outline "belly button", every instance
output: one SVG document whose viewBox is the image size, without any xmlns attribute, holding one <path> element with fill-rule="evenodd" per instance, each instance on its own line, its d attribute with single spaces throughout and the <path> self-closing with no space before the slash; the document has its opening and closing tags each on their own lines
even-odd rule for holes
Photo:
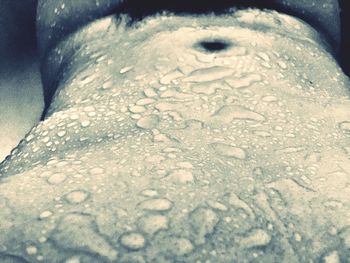
<svg viewBox="0 0 350 263">
<path fill-rule="evenodd" d="M 224 39 L 210 39 L 208 40 L 201 40 L 197 42 L 194 46 L 194 48 L 202 52 L 211 53 L 216 53 L 226 51 L 230 49 L 233 45 L 231 41 Z"/>
</svg>

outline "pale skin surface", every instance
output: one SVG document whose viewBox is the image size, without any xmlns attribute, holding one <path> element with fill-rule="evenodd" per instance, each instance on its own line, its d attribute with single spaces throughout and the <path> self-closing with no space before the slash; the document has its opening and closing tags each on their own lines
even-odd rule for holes
<svg viewBox="0 0 350 263">
<path fill-rule="evenodd" d="M 270 11 L 244 10 L 222 16 L 182 17 L 176 16 L 151 18 L 129 29 L 123 22 L 111 17 L 92 23 L 53 50 L 46 66 L 46 77 L 59 76 L 58 92 L 44 121 L 40 123 L 2 166 L 0 190 L 0 262 L 270 262 L 348 262 L 350 257 L 350 187 L 349 142 L 350 120 L 349 80 L 341 71 L 316 31 L 298 19 Z M 218 53 L 207 52 L 201 43 L 214 41 L 229 44 Z M 58 60 L 63 61 L 60 75 L 54 70 Z"/>
</svg>

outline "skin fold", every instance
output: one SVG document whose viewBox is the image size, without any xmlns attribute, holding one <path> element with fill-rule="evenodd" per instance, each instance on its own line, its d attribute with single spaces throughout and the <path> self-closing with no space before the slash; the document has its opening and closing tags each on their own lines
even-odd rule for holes
<svg viewBox="0 0 350 263">
<path fill-rule="evenodd" d="M 139 21 L 127 15 L 107 15 L 120 6 L 111 1 L 76 1 L 80 7 L 61 1 L 38 1 L 38 36 L 42 61 L 42 75 L 47 101 L 51 101 L 43 119 L 0 166 L 0 262 L 314 262 L 346 262 L 350 260 L 350 161 L 350 120 L 349 79 L 342 71 L 334 58 L 337 48 L 324 30 L 311 26 L 301 19 L 271 10 L 248 9 L 232 10 L 222 14 L 187 14 L 169 13 L 149 16 Z M 79 17 L 85 21 L 66 28 Z M 58 15 L 53 21 L 51 10 Z"/>
</svg>

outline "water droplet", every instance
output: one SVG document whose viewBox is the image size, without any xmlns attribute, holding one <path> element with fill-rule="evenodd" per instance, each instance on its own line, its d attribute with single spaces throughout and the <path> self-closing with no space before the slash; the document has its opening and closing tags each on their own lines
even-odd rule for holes
<svg viewBox="0 0 350 263">
<path fill-rule="evenodd" d="M 283 69 L 287 69 L 287 66 L 285 62 L 281 61 L 277 61 L 278 66 Z"/>
<path fill-rule="evenodd" d="M 68 117 L 72 120 L 78 120 L 79 119 L 79 115 L 78 114 L 74 114 L 74 113 Z"/>
<path fill-rule="evenodd" d="M 155 198 L 157 199 L 152 199 L 144 201 L 139 204 L 139 207 L 144 210 L 157 211 L 166 211 L 170 210 L 173 206 L 173 203 L 167 199 L 163 198 Z"/>
<path fill-rule="evenodd" d="M 66 135 L 66 131 L 61 131 L 57 133 L 57 136 L 60 137 L 64 137 Z"/>
<path fill-rule="evenodd" d="M 167 111 L 171 111 L 175 110 L 173 111 L 181 110 L 182 107 L 183 106 L 178 103 L 162 102 L 160 103 L 159 103 L 154 107 L 158 110 L 162 112 Z"/>
<path fill-rule="evenodd" d="M 159 121 L 159 117 L 156 115 L 149 115 L 142 118 L 137 122 L 137 126 L 143 129 L 152 129 L 156 127 L 158 125 Z"/>
<path fill-rule="evenodd" d="M 240 78 L 226 78 L 225 80 L 227 84 L 231 87 L 235 89 L 240 89 L 250 87 L 252 84 L 263 81 L 262 80 L 262 76 L 258 74 L 250 74 Z"/>
<path fill-rule="evenodd" d="M 72 257 L 70 258 L 65 260 L 64 263 L 81 263 L 80 258 L 78 257 Z"/>
<path fill-rule="evenodd" d="M 81 122 L 81 126 L 84 128 L 90 126 L 91 122 L 89 120 L 85 120 Z"/>
<path fill-rule="evenodd" d="M 98 114 L 95 112 L 89 112 L 87 115 L 90 117 L 94 117 Z"/>
<path fill-rule="evenodd" d="M 188 77 L 183 80 L 185 82 L 208 82 L 225 78 L 233 74 L 234 72 L 232 69 L 218 66 L 213 66 L 215 67 L 204 68 L 193 71 Z"/>
<path fill-rule="evenodd" d="M 38 250 L 35 246 L 28 246 L 26 249 L 27 254 L 29 255 L 33 255 L 37 254 Z"/>
<path fill-rule="evenodd" d="M 226 85 L 228 84 L 217 82 L 206 82 L 202 83 L 197 83 L 192 86 L 192 91 L 199 94 L 203 94 L 210 95 L 216 93 L 216 91 L 220 89 L 223 90 L 231 90 L 231 88 Z"/>
<path fill-rule="evenodd" d="M 145 96 L 148 96 L 146 97 L 152 98 L 157 96 L 157 94 L 153 88 L 146 88 L 144 91 Z"/>
<path fill-rule="evenodd" d="M 149 197 L 154 197 L 158 195 L 158 192 L 155 190 L 151 189 L 147 189 L 143 191 L 140 193 L 144 196 Z"/>
<path fill-rule="evenodd" d="M 265 120 L 264 116 L 256 112 L 250 110 L 241 106 L 232 105 L 228 106 L 224 106 L 214 113 L 213 117 L 216 119 L 228 124 L 229 123 L 236 119 L 239 120 L 247 120 L 260 122 Z"/>
<path fill-rule="evenodd" d="M 268 95 L 270 96 L 266 96 L 261 99 L 265 102 L 275 102 L 279 100 L 274 96 Z"/>
<path fill-rule="evenodd" d="M 91 112 L 95 111 L 95 108 L 91 106 L 87 106 L 83 108 L 83 111 L 86 112 Z"/>
<path fill-rule="evenodd" d="M 92 168 L 90 171 L 90 174 L 94 175 L 103 174 L 105 170 L 104 169 L 99 167 L 94 167 L 96 168 Z"/>
<path fill-rule="evenodd" d="M 142 106 L 140 106 L 136 105 L 138 106 L 133 106 L 129 107 L 129 111 L 133 113 L 142 113 L 146 111 L 146 108 Z"/>
<path fill-rule="evenodd" d="M 155 135 L 153 139 L 155 143 L 156 142 L 171 142 L 171 139 L 167 136 L 163 134 L 158 134 L 156 135 Z"/>
<path fill-rule="evenodd" d="M 207 204 L 212 208 L 215 210 L 223 211 L 227 211 L 228 209 L 225 205 L 221 203 L 216 201 L 216 202 L 211 201 L 207 201 Z"/>
<path fill-rule="evenodd" d="M 261 137 L 271 137 L 271 134 L 269 132 L 263 131 L 254 131 L 254 134 Z"/>
<path fill-rule="evenodd" d="M 265 67 L 266 68 L 271 69 L 272 67 L 270 63 L 266 62 L 261 62 L 261 66 Z"/>
<path fill-rule="evenodd" d="M 69 203 L 74 204 L 78 204 L 83 202 L 89 197 L 89 193 L 85 191 L 81 190 L 76 190 L 71 192 L 66 195 L 65 194 L 65 198 Z"/>
<path fill-rule="evenodd" d="M 181 100 L 190 99 L 194 98 L 192 94 L 188 94 L 181 92 L 180 92 L 175 88 L 168 88 L 167 90 L 163 92 L 160 96 L 162 98 L 173 98 Z"/>
<path fill-rule="evenodd" d="M 53 185 L 57 185 L 62 183 L 66 180 L 67 176 L 65 174 L 61 173 L 57 173 L 52 175 L 47 179 L 47 181 L 48 183 Z"/>
<path fill-rule="evenodd" d="M 305 150 L 305 148 L 303 147 L 288 147 L 283 149 L 277 150 L 276 149 L 276 153 L 281 154 L 297 153 Z"/>
<path fill-rule="evenodd" d="M 181 72 L 177 69 L 175 70 L 174 70 L 170 72 L 163 77 L 161 78 L 160 82 L 162 85 L 166 85 L 170 84 L 173 80 L 177 79 L 183 76 L 183 73 Z"/>
<path fill-rule="evenodd" d="M 132 171 L 131 174 L 132 177 L 140 177 L 143 175 L 138 171 Z"/>
<path fill-rule="evenodd" d="M 136 102 L 137 105 L 142 106 L 153 104 L 155 101 L 154 99 L 148 98 L 144 98 L 146 99 L 142 99 Z"/>
<path fill-rule="evenodd" d="M 106 90 L 112 88 L 114 84 L 114 81 L 109 81 L 105 82 L 102 86 L 102 89 Z"/>
<path fill-rule="evenodd" d="M 125 67 L 120 70 L 120 74 L 124 74 L 130 71 L 135 67 L 132 66 L 129 66 Z"/>
<path fill-rule="evenodd" d="M 128 249 L 133 250 L 138 250 L 144 248 L 146 244 L 146 241 L 142 234 L 135 232 L 131 232 L 133 233 L 127 233 L 122 235 L 120 239 L 120 243 L 125 247 Z"/>
<path fill-rule="evenodd" d="M 54 214 L 50 211 L 46 211 L 42 212 L 39 216 L 39 219 L 43 220 L 48 218 L 52 216 Z"/>
<path fill-rule="evenodd" d="M 270 57 L 268 56 L 269 55 L 263 52 L 259 52 L 258 54 L 257 52 L 258 57 L 259 57 L 265 61 L 268 62 L 270 61 Z"/>
<path fill-rule="evenodd" d="M 183 170 L 179 169 L 181 170 L 176 170 L 170 173 L 168 177 L 169 179 L 174 181 L 177 182 L 185 184 L 186 183 L 190 183 L 194 181 L 194 177 L 192 173 L 191 172 L 186 170 Z"/>
<path fill-rule="evenodd" d="M 341 263 L 341 261 L 339 255 L 337 251 L 333 251 L 328 253 L 322 258 L 322 262 L 325 263 Z"/>
<path fill-rule="evenodd" d="M 196 58 L 199 62 L 210 63 L 214 62 L 216 55 L 214 54 L 198 53 L 197 55 L 196 53 Z"/>
<path fill-rule="evenodd" d="M 302 238 L 300 234 L 299 233 L 295 233 L 294 236 L 294 240 L 297 242 L 301 242 Z"/>
<path fill-rule="evenodd" d="M 35 138 L 35 135 L 31 134 L 26 137 L 26 141 L 29 142 Z"/>
<path fill-rule="evenodd" d="M 227 157 L 235 158 L 241 160 L 245 160 L 247 157 L 246 151 L 241 148 L 236 147 L 220 143 L 214 143 L 210 145 L 218 155 L 222 156 Z"/>
<path fill-rule="evenodd" d="M 143 117 L 139 114 L 132 114 L 130 117 L 135 120 L 138 120 L 142 118 Z"/>
<path fill-rule="evenodd" d="M 146 233 L 150 235 L 152 235 L 159 231 L 160 230 L 164 230 L 168 229 L 168 219 L 166 216 L 160 215 L 148 215 L 140 220 L 139 225 L 142 230 Z"/>
<path fill-rule="evenodd" d="M 95 76 L 93 75 L 88 75 L 83 77 L 82 77 L 80 81 L 80 83 L 82 86 L 92 83 L 95 78 Z"/>
<path fill-rule="evenodd" d="M 248 235 L 244 238 L 241 240 L 240 245 L 246 248 L 249 248 L 266 246 L 270 243 L 271 239 L 271 237 L 265 230 L 259 229 L 255 229 L 251 231 L 250 231 Z"/>
</svg>

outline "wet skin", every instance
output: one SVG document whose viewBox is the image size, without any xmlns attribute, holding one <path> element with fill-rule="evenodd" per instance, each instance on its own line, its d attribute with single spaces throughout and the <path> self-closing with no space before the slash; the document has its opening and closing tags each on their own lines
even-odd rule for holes
<svg viewBox="0 0 350 263">
<path fill-rule="evenodd" d="M 151 17 L 132 26 L 126 26 L 125 17 L 110 16 L 93 22 L 45 52 L 43 71 L 46 88 L 56 86 L 57 92 L 43 122 L 33 129 L 1 167 L 0 202 L 0 262 L 282 262 L 348 262 L 350 257 L 350 163 L 350 119 L 349 80 L 341 71 L 324 39 L 315 29 L 298 19 L 272 11 L 242 10 L 219 16 L 181 16 L 175 15 Z"/>
</svg>

